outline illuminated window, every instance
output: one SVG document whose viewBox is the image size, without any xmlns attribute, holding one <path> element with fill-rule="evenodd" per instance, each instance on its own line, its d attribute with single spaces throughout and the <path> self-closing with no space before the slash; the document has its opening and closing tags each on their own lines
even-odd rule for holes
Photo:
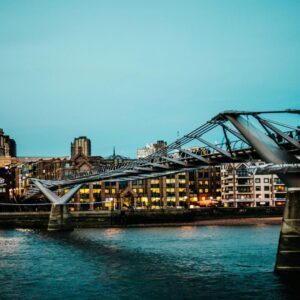
<svg viewBox="0 0 300 300">
<path fill-rule="evenodd" d="M 173 183 L 175 183 L 175 179 L 166 179 L 166 183 L 168 184 Z"/>
<path fill-rule="evenodd" d="M 159 179 L 154 179 L 149 182 L 152 184 L 159 184 Z"/>
</svg>

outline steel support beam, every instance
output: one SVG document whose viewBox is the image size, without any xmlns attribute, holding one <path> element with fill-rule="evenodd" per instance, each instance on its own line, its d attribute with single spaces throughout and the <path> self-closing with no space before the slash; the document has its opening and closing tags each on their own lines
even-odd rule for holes
<svg viewBox="0 0 300 300">
<path fill-rule="evenodd" d="M 279 135 L 284 139 L 293 145 L 297 148 L 300 149 L 300 143 L 296 140 L 291 137 L 277 128 L 271 124 L 269 123 L 265 120 L 261 118 L 258 118 L 260 122 L 262 122 L 265 126 L 269 128 L 275 132 Z"/>
<path fill-rule="evenodd" d="M 287 174 L 278 174 L 278 175 L 288 188 L 287 199 L 283 219 L 280 236 L 275 267 L 275 271 L 279 273 L 283 273 L 295 271 L 300 272 L 300 180 L 299 173 L 289 173 Z M 255 127 L 250 121 L 245 119 L 241 116 L 228 114 L 226 117 L 239 131 L 247 140 L 257 152 L 264 161 L 268 163 L 281 164 L 298 164 L 299 160 L 294 156 L 279 147 L 279 146 L 275 141 Z"/>
<path fill-rule="evenodd" d="M 162 158 L 166 160 L 167 161 L 173 162 L 173 163 L 187 167 L 187 163 L 184 162 L 177 159 L 171 158 L 172 157 L 163 156 Z"/>
<path fill-rule="evenodd" d="M 201 161 L 202 162 L 208 165 L 211 164 L 209 160 L 208 159 L 204 157 L 191 152 L 187 150 L 181 149 L 179 151 L 191 157 Z"/>
<path fill-rule="evenodd" d="M 236 136 L 237 138 L 246 143 L 249 144 L 247 140 L 238 132 L 229 127 L 224 124 L 220 125 L 226 130 L 230 132 L 232 134 Z"/>
<path fill-rule="evenodd" d="M 141 171 L 152 172 L 153 170 L 153 168 L 145 167 L 134 167 L 135 170 Z"/>
<path fill-rule="evenodd" d="M 170 167 L 169 166 L 157 163 L 154 163 L 151 162 L 147 163 L 147 164 L 157 168 L 166 169 L 170 169 Z"/>
<path fill-rule="evenodd" d="M 224 150 L 210 142 L 207 141 L 199 137 L 195 138 L 197 139 L 201 142 L 212 148 L 218 152 L 232 159 L 233 159 L 233 158 L 229 152 L 225 150 Z"/>
<path fill-rule="evenodd" d="M 50 213 L 49 218 L 48 227 L 48 231 L 53 231 L 72 230 L 72 226 L 70 220 L 70 216 L 65 205 L 80 188 L 81 188 L 82 184 L 78 184 L 71 189 L 61 197 L 60 197 L 52 191 L 44 186 L 39 180 L 33 179 L 32 181 L 34 185 L 36 185 L 45 196 L 52 204 Z"/>
</svg>

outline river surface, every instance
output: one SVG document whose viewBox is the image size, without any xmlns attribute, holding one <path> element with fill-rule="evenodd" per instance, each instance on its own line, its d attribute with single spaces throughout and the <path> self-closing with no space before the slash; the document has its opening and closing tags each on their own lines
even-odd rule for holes
<svg viewBox="0 0 300 300">
<path fill-rule="evenodd" d="M 42 231 L 24 230 L 0 230 L 0 299 L 237 299 L 299 299 L 300 284 L 276 276 L 273 271 L 280 227 L 276 225 L 260 226 L 189 226 L 165 228 L 85 229 L 76 230 L 71 233 L 50 234 Z"/>
</svg>

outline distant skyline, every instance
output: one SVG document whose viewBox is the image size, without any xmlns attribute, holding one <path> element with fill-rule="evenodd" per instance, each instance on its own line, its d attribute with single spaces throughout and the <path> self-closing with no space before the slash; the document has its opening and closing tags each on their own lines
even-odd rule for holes
<svg viewBox="0 0 300 300">
<path fill-rule="evenodd" d="M 80 1 L 72 0 L 34 1 L 0 0 L 0 128 L 17 141 L 18 156 L 64 156 L 70 154 L 70 144 L 75 137 L 86 136 L 92 140 L 92 155 L 111 156 L 114 145 L 118 154 L 134 157 L 137 149 L 161 139 L 171 142 L 175 140 L 179 130 L 180 136 L 192 130 L 223 110 L 270 110 L 291 108 L 300 109 L 300 1 L 253 0 L 203 1 L 199 0 L 175 1 L 156 0 L 150 1 L 100 1 Z"/>
</svg>

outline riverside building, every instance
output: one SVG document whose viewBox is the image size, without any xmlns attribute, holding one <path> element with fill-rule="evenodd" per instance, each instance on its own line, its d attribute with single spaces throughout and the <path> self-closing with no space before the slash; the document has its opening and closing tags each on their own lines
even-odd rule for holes
<svg viewBox="0 0 300 300">
<path fill-rule="evenodd" d="M 221 179 L 222 201 L 224 206 L 228 207 L 235 206 L 233 207 L 250 206 L 254 207 L 257 206 L 281 206 L 285 204 L 286 188 L 280 179 L 275 175 L 253 175 L 248 173 L 246 164 L 242 163 L 229 163 L 221 165 Z M 265 163 L 259 161 L 255 163 L 257 165 Z"/>
</svg>

